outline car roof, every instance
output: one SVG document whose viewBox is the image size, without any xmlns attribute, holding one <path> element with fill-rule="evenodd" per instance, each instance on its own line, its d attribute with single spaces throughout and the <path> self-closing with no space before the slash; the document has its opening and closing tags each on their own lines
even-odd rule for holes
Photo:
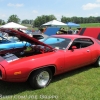
<svg viewBox="0 0 100 100">
<path fill-rule="evenodd" d="M 89 38 L 94 39 L 92 37 L 79 35 L 51 35 L 54 37 L 58 37 L 65 38 L 69 38 L 73 40 L 73 39 L 78 38 Z"/>
</svg>

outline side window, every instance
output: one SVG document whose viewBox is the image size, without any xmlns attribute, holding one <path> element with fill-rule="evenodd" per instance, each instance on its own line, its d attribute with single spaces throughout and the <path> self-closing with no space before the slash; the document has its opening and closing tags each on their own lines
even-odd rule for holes
<svg viewBox="0 0 100 100">
<path fill-rule="evenodd" d="M 72 46 L 76 46 L 77 48 L 78 49 L 87 47 L 94 44 L 94 42 L 89 38 L 77 38 L 79 39 L 75 39 L 69 48 L 70 51 L 72 47 Z"/>
<path fill-rule="evenodd" d="M 100 41 L 96 39 L 95 39 L 98 44 L 100 45 Z"/>
<path fill-rule="evenodd" d="M 82 38 L 81 44 L 81 48 L 83 48 L 93 45 L 95 43 L 89 38 L 84 38 L 83 40 Z"/>
<path fill-rule="evenodd" d="M 74 41 L 71 45 L 68 50 L 71 50 L 72 46 L 76 46 L 76 49 L 80 49 L 81 47 L 81 43 L 80 42 L 76 42 Z"/>
</svg>

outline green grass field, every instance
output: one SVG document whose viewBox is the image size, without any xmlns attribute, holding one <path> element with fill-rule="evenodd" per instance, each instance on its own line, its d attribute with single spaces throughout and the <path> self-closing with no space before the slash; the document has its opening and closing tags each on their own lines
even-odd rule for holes
<svg viewBox="0 0 100 100">
<path fill-rule="evenodd" d="M 42 89 L 34 90 L 29 86 L 27 82 L 25 83 L 11 83 L 0 81 L 0 100 L 100 100 L 100 67 L 95 67 L 92 65 L 88 66 L 86 66 L 82 68 L 78 69 L 68 72 L 65 73 L 61 75 L 57 76 L 54 77 L 51 83 L 48 87 Z M 99 27 L 100 25 L 99 23 L 95 24 L 91 23 L 93 24 L 81 24 L 81 27 Z"/>
<path fill-rule="evenodd" d="M 80 24 L 80 28 L 93 27 L 100 27 L 100 23 L 83 23 L 85 24 Z M 79 27 L 71 27 L 74 31 L 75 30 Z M 70 28 L 66 26 L 65 26 L 62 26 L 67 30 Z"/>
<path fill-rule="evenodd" d="M 1 100 L 100 100 L 100 69 L 99 67 L 95 67 L 92 65 L 90 66 L 86 66 L 82 68 L 65 73 L 61 75 L 57 76 L 54 77 L 51 83 L 48 87 L 41 89 L 37 90 L 33 90 L 28 84 L 29 83 L 12 83 L 4 82 L 0 81 L 0 94 Z"/>
<path fill-rule="evenodd" d="M 87 23 L 85 24 L 80 24 L 80 27 L 100 27 L 100 23 Z"/>
</svg>

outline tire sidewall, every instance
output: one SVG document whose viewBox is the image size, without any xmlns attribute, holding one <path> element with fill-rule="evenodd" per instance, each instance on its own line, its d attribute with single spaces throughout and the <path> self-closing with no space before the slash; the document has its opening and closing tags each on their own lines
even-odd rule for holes
<svg viewBox="0 0 100 100">
<path fill-rule="evenodd" d="M 100 55 L 95 63 L 95 66 L 98 67 L 100 67 Z"/>
<path fill-rule="evenodd" d="M 100 66 L 100 56 L 97 61 L 97 64 L 99 68 Z"/>
<path fill-rule="evenodd" d="M 48 86 L 52 79 L 52 73 L 50 69 L 48 68 L 43 68 L 41 69 L 40 69 L 36 71 L 34 71 L 36 72 L 32 74 L 29 81 L 31 86 L 35 89 L 38 89 L 43 88 L 47 86 Z M 46 84 L 43 86 L 39 85 L 37 81 L 37 78 L 41 72 L 44 72 L 42 71 L 47 71 L 49 74 L 49 79 L 47 83 L 48 84 Z"/>
</svg>

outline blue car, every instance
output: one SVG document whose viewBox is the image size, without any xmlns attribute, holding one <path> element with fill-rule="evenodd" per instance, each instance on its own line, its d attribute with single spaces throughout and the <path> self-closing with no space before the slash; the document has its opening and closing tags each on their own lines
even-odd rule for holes
<svg viewBox="0 0 100 100">
<path fill-rule="evenodd" d="M 0 50 L 9 49 L 13 48 L 11 49 L 16 48 L 21 48 L 25 46 L 30 46 L 30 43 L 24 41 L 20 41 L 16 38 L 14 38 L 16 39 L 12 38 L 9 40 L 5 38 L 2 36 L 0 36 Z"/>
</svg>

